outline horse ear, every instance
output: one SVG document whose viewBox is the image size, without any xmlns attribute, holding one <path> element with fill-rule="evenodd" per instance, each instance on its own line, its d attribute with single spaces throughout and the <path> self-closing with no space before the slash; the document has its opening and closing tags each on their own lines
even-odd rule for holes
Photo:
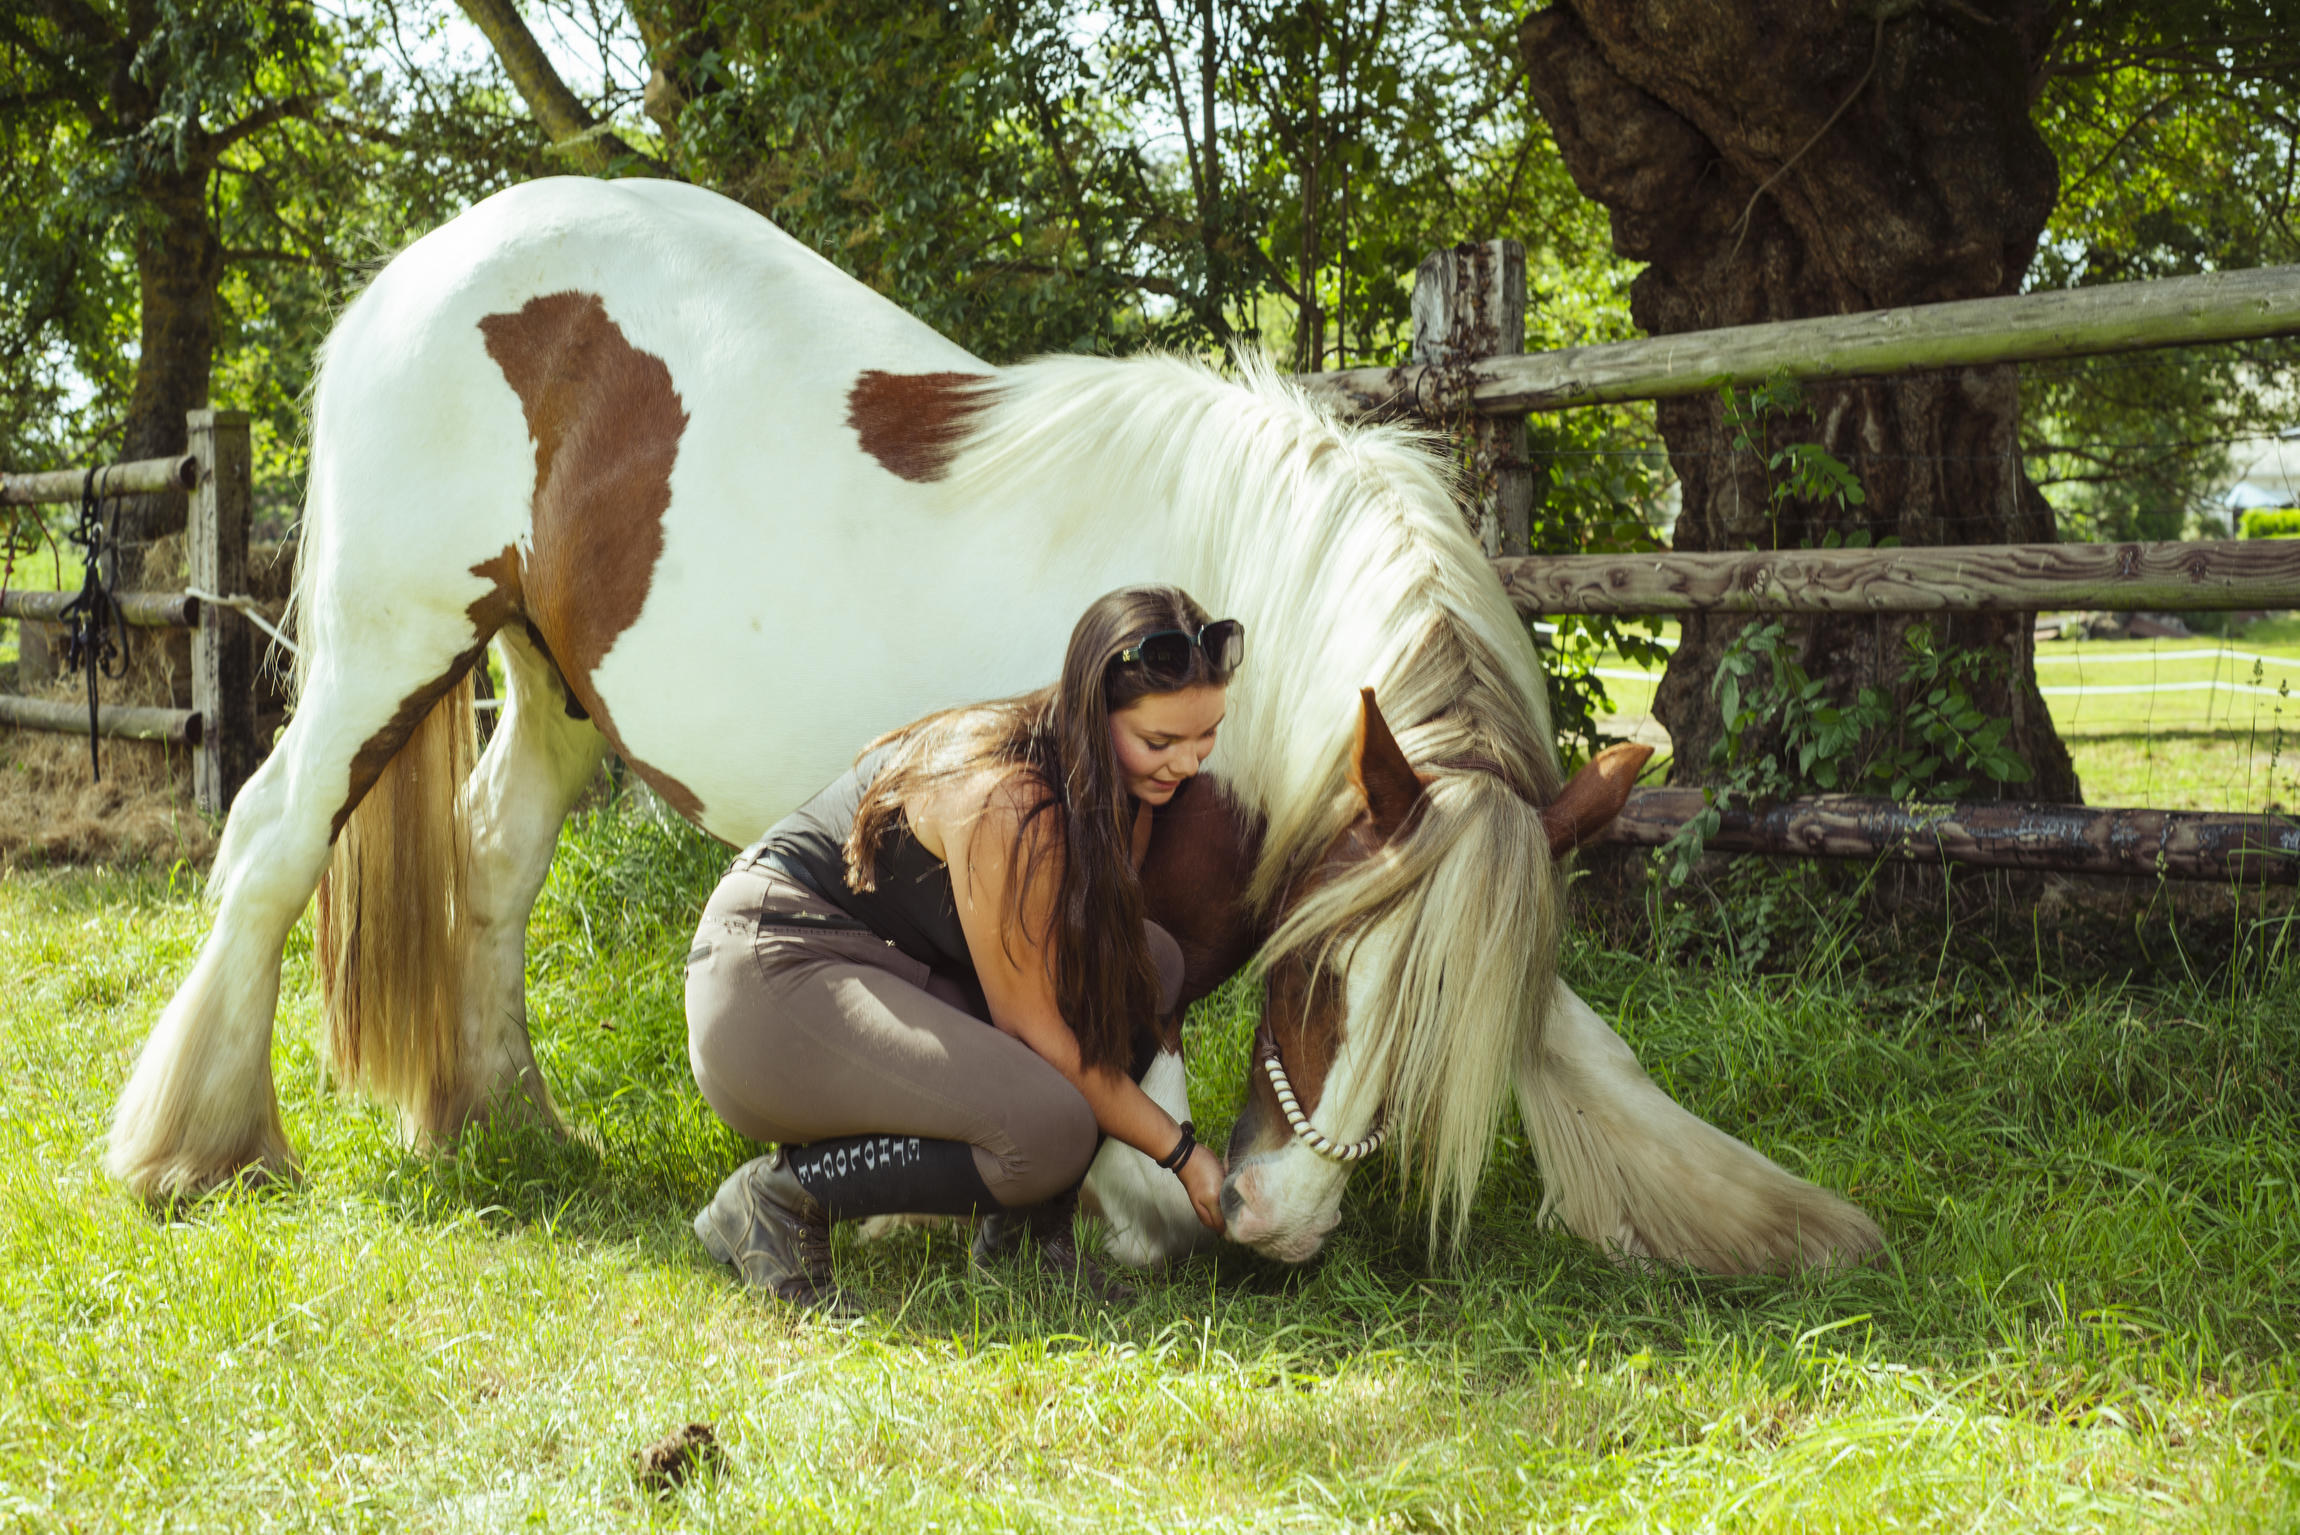
<svg viewBox="0 0 2300 1535">
<path fill-rule="evenodd" d="M 1361 712 L 1352 769 L 1352 783 L 1367 807 L 1376 830 L 1385 842 L 1398 835 L 1424 796 L 1426 783 L 1408 761 L 1376 704 L 1372 688 L 1361 689 Z"/>
<path fill-rule="evenodd" d="M 1594 841 L 1621 812 L 1638 775 L 1655 750 L 1652 746 L 1623 742 L 1602 750 L 1577 772 L 1557 797 L 1541 814 L 1553 857 L 1562 856 L 1576 847 Z"/>
</svg>

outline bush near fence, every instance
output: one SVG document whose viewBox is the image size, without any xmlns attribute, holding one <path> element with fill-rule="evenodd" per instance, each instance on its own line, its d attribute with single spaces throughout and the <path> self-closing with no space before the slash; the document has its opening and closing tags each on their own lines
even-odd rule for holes
<svg viewBox="0 0 2300 1535">
<path fill-rule="evenodd" d="M 2240 523 L 2240 536 L 2245 539 L 2300 538 L 2300 507 L 2290 508 L 2256 508 L 2244 511 Z"/>
</svg>

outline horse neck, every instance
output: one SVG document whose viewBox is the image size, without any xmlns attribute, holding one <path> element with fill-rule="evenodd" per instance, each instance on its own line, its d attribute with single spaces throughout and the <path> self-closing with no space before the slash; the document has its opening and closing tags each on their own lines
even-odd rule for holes
<svg viewBox="0 0 2300 1535">
<path fill-rule="evenodd" d="M 1261 824 L 1234 805 L 1215 781 L 1202 778 L 1188 782 L 1168 804 L 1154 811 L 1151 842 L 1141 872 L 1147 915 L 1174 935 L 1186 960 L 1182 1008 L 1210 993 L 1243 967 L 1266 935 L 1266 927 L 1255 918 L 1246 898 L 1261 838 Z"/>
</svg>

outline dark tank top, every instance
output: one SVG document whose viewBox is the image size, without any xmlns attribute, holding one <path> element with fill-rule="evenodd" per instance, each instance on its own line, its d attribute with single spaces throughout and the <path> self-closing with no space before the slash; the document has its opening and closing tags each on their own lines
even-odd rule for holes
<svg viewBox="0 0 2300 1535">
<path fill-rule="evenodd" d="M 771 828 L 747 855 L 770 863 L 905 953 L 941 973 L 974 982 L 974 967 L 960 923 L 948 866 L 926 849 L 899 816 L 882 838 L 876 862 L 876 889 L 858 893 L 847 884 L 844 848 L 867 789 L 893 748 L 882 746 Z"/>
</svg>

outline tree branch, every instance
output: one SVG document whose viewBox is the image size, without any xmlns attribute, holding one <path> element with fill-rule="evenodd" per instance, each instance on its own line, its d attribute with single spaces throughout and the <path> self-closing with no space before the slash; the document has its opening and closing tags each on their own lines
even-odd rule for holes
<svg viewBox="0 0 2300 1535">
<path fill-rule="evenodd" d="M 458 5 L 485 34 L 510 79 L 551 144 L 583 170 L 594 175 L 606 175 L 620 162 L 635 161 L 660 175 L 663 168 L 596 120 L 557 74 L 511 0 L 455 0 Z"/>
<path fill-rule="evenodd" d="M 2229 76 L 2272 74 L 2291 68 L 2300 55 L 2262 58 L 2245 56 L 2246 51 L 2267 44 L 2288 41 L 2289 33 L 2269 33 L 2235 37 L 2201 39 L 2191 44 L 2113 49 L 2078 60 L 2063 59 L 2048 63 L 2041 73 L 2049 77 L 2100 75 L 2135 65 L 2152 67 L 2161 73 L 2206 74 Z"/>
<path fill-rule="evenodd" d="M 209 153 L 217 153 L 262 131 L 289 117 L 309 117 L 324 98 L 315 92 L 283 98 L 267 104 L 231 125 L 207 135 L 205 143 Z"/>
</svg>

